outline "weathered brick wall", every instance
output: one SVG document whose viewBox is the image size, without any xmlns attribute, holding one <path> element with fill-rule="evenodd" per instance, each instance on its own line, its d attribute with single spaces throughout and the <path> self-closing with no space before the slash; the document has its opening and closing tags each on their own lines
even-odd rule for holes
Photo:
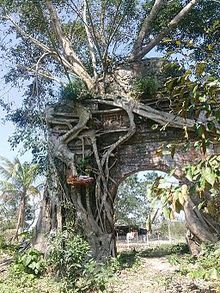
<svg viewBox="0 0 220 293">
<path fill-rule="evenodd" d="M 113 199 L 121 180 L 132 174 L 140 171 L 155 170 L 169 172 L 172 168 L 176 167 L 176 171 L 175 175 L 181 177 L 181 169 L 186 163 L 193 162 L 201 158 L 201 154 L 193 149 L 189 150 L 184 150 L 184 145 L 186 141 L 184 137 L 184 130 L 159 126 L 155 129 L 155 122 L 149 119 L 141 117 L 135 114 L 136 133 L 128 140 L 124 142 L 112 152 L 108 166 L 110 169 L 110 176 L 113 180 L 109 180 Z M 86 132 L 93 131 L 96 135 L 97 148 L 99 152 L 100 156 L 112 145 L 113 145 L 129 132 L 129 120 L 126 112 L 119 108 L 100 108 L 99 104 L 95 105 L 93 100 L 93 104 L 89 103 L 91 111 L 91 118 L 85 131 L 83 140 L 77 137 L 72 141 L 68 145 L 69 150 L 75 154 L 75 161 L 78 165 L 86 156 L 93 156 L 93 150 L 91 140 L 86 138 Z M 63 103 L 54 109 L 55 122 L 51 123 L 51 130 L 54 135 L 60 135 L 65 134 L 68 130 L 68 121 L 74 127 L 78 122 L 77 107 L 70 103 L 65 104 Z M 158 151 L 162 146 L 166 146 L 171 144 L 176 144 L 176 151 L 173 158 L 167 149 L 162 156 L 158 156 Z M 190 140 L 193 140 L 194 133 L 188 133 Z M 214 151 L 220 153 L 216 146 Z M 61 123 L 64 116 L 66 122 Z M 95 162 L 93 168 L 97 168 Z"/>
<path fill-rule="evenodd" d="M 176 169 L 174 176 L 181 178 L 182 174 L 182 167 L 188 163 L 196 162 L 197 160 L 201 159 L 201 154 L 193 149 L 187 150 L 184 149 L 184 141 L 183 134 L 180 130 L 170 129 L 163 132 L 153 132 L 149 133 L 149 131 L 138 133 L 125 144 L 119 147 L 113 159 L 116 160 L 115 165 L 111 172 L 111 176 L 115 183 L 112 187 L 112 191 L 113 199 L 116 194 L 118 186 L 126 177 L 131 175 L 140 171 L 162 171 L 168 173 L 174 168 Z M 176 144 L 176 151 L 173 158 L 168 150 L 163 152 L 162 156 L 158 155 L 158 150 L 162 147 L 172 143 Z"/>
</svg>

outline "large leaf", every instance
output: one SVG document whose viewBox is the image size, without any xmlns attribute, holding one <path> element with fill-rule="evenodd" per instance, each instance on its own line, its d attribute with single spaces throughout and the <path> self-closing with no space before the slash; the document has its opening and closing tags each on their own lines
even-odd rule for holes
<svg viewBox="0 0 220 293">
<path fill-rule="evenodd" d="M 214 173 L 210 167 L 206 167 L 202 169 L 202 175 L 207 182 L 211 185 L 214 186 L 216 178 L 216 174 Z"/>
</svg>

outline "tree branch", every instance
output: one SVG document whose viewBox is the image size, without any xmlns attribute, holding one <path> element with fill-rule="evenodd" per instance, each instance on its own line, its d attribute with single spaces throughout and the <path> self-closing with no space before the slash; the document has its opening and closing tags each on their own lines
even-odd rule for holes
<svg viewBox="0 0 220 293">
<path fill-rule="evenodd" d="M 116 142 L 111 145 L 110 146 L 106 152 L 102 157 L 101 163 L 103 167 L 105 163 L 105 175 L 107 180 L 108 180 L 109 174 L 109 165 L 108 167 L 109 158 L 111 154 L 118 146 L 126 141 L 135 133 L 136 129 L 136 125 L 134 121 L 133 106 L 134 105 L 127 104 L 129 105 L 124 104 L 122 108 L 126 111 L 129 118 L 129 121 L 130 125 L 127 133 L 123 136 L 119 138 Z"/>
<path fill-rule="evenodd" d="M 167 2 L 167 0 L 155 0 L 155 2 L 149 14 L 150 15 L 146 15 L 145 19 L 144 19 L 140 30 L 136 40 L 133 46 L 133 50 L 132 54 L 135 56 L 141 49 L 143 42 L 145 38 L 150 32 L 152 23 L 156 18 L 158 13 L 161 9 Z"/>
<path fill-rule="evenodd" d="M 89 47 L 89 50 L 92 62 L 93 67 L 93 71 L 95 80 L 96 82 L 98 77 L 97 72 L 97 63 L 95 53 L 95 46 L 92 37 L 92 35 L 89 29 L 87 20 L 87 16 L 88 4 L 86 0 L 84 0 L 83 18 L 84 25 L 87 36 L 88 43 Z"/>
<path fill-rule="evenodd" d="M 39 69 L 39 64 L 34 65 L 36 66 L 30 67 L 26 66 L 19 64 L 18 63 L 17 67 L 23 69 L 28 72 L 32 73 L 36 76 L 37 75 L 42 77 L 56 82 L 61 85 L 63 85 L 63 82 L 59 79 L 51 74 L 50 72 L 43 70 Z M 32 68 L 35 67 L 36 69 Z M 39 60 L 38 61 L 39 63 Z"/>
<path fill-rule="evenodd" d="M 91 77 L 86 70 L 81 61 L 73 49 L 70 42 L 65 36 L 61 27 L 61 25 L 55 8 L 50 0 L 46 0 L 46 4 L 49 12 L 53 30 L 63 50 L 63 52 L 65 57 L 72 66 L 72 69 L 76 75 L 80 77 L 86 84 L 88 88 L 88 89 L 92 89 L 94 87 L 94 83 Z"/>
<path fill-rule="evenodd" d="M 141 116 L 152 120 L 162 125 L 166 125 L 171 127 L 180 128 L 187 127 L 187 128 L 192 130 L 196 122 L 195 120 L 191 119 L 187 119 L 177 116 L 173 114 L 156 110 L 153 108 L 144 104 L 139 102 L 137 103 L 133 102 L 132 106 L 133 112 Z M 125 105 L 128 104 L 128 107 L 130 102 L 124 99 L 114 99 L 114 101 L 110 95 L 105 96 L 109 99 L 98 100 L 100 103 L 115 106 L 124 109 Z"/>
<path fill-rule="evenodd" d="M 57 52 L 53 49 L 47 46 L 35 38 L 30 35 L 17 24 L 11 17 L 7 15 L 1 18 L 10 21 L 16 30 L 22 37 L 24 39 L 30 40 L 31 43 L 35 45 L 39 48 L 43 50 L 43 52 L 55 57 L 53 58 L 60 62 L 61 61 L 63 65 L 64 66 L 70 70 L 71 70 L 77 75 L 78 75 L 75 71 L 75 67 L 66 59 L 62 56 L 59 56 Z M 45 76 L 41 74 L 44 77 L 49 78 L 48 76 Z M 33 72 L 33 68 L 31 71 Z M 53 80 L 54 79 L 50 78 L 51 79 Z"/>
<path fill-rule="evenodd" d="M 88 121 L 90 118 L 90 112 L 84 107 L 80 107 L 80 105 L 78 105 L 79 115 L 79 119 L 78 124 L 71 129 L 65 134 L 62 136 L 62 140 L 66 145 L 76 137 L 82 130 L 86 128 L 86 125 Z"/>
<path fill-rule="evenodd" d="M 45 52 L 48 53 L 52 54 L 56 54 L 56 52 L 51 48 L 47 46 L 35 38 L 30 35 L 21 28 L 13 19 L 13 18 L 8 15 L 7 15 L 0 18 L 10 21 L 13 25 L 18 33 L 22 35 L 23 38 L 29 40 L 34 44 Z"/>
<path fill-rule="evenodd" d="M 180 22 L 190 11 L 200 0 L 191 0 L 168 24 L 167 27 L 163 30 L 145 46 L 141 48 L 142 43 L 145 36 L 145 32 L 143 28 L 143 30 L 140 37 L 138 35 L 138 38 L 135 44 L 134 50 L 131 55 L 129 59 L 129 61 L 133 61 L 139 59 L 141 59 L 156 46 L 157 46 L 164 37 L 173 29 L 177 27 L 177 26 Z M 146 21 L 147 35 L 149 32 L 149 27 L 148 29 L 147 19 Z M 160 2 L 163 0 L 157 0 Z M 155 15 L 153 19 L 156 17 Z"/>
<path fill-rule="evenodd" d="M 99 43 L 97 39 L 97 35 L 95 29 L 94 23 L 93 22 L 91 13 L 88 5 L 88 1 L 86 0 L 85 1 L 87 4 L 88 15 L 91 27 L 91 32 L 92 30 L 91 36 L 93 37 L 93 41 L 96 47 L 97 51 L 99 55 L 100 61 L 102 65 L 104 71 L 104 67 L 103 60 L 100 48 Z"/>
<path fill-rule="evenodd" d="M 100 3 L 101 7 L 100 16 L 100 34 L 102 43 L 105 45 L 107 44 L 106 40 L 105 31 L 105 25 L 106 9 L 106 2 L 101 1 L 101 5 Z"/>
</svg>

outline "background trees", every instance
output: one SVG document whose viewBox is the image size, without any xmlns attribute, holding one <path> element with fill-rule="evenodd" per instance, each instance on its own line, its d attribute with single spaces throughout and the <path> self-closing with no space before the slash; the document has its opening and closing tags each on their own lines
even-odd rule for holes
<svg viewBox="0 0 220 293">
<path fill-rule="evenodd" d="M 29 164 L 26 162 L 22 164 L 17 158 L 12 162 L 5 158 L 1 157 L 0 175 L 4 179 L 0 181 L 1 203 L 3 211 L 5 210 L 5 217 L 1 220 L 8 220 L 13 222 L 15 218 L 17 223 L 14 237 L 15 240 L 18 236 L 19 230 L 20 228 L 22 232 L 27 226 L 27 221 L 33 219 L 35 211 L 31 205 L 29 204 L 29 200 L 31 196 L 39 195 L 39 189 L 33 185 L 37 177 L 38 173 L 38 166 Z"/>
<path fill-rule="evenodd" d="M 132 175 L 126 178 L 119 186 L 115 203 L 115 209 L 116 225 L 136 225 L 141 227 L 145 227 L 147 219 L 153 208 L 149 199 L 147 196 L 147 191 L 149 187 L 149 183 L 158 176 L 153 173 L 148 173 L 144 178 L 140 179 L 137 174 Z"/>
</svg>

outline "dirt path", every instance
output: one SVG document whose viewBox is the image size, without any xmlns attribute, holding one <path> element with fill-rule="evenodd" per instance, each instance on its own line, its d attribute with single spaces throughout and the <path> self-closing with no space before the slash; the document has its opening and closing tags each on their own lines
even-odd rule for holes
<svg viewBox="0 0 220 293">
<path fill-rule="evenodd" d="M 185 293 L 189 292 L 198 293 L 217 293 L 216 291 L 208 288 L 206 284 L 201 283 L 193 281 L 186 277 L 177 274 L 178 267 L 172 266 L 165 257 L 156 257 L 152 258 L 140 258 L 140 264 L 134 269 L 126 269 L 120 272 L 110 283 L 106 292 L 123 293 L 165 293 L 163 292 L 172 293 Z"/>
</svg>

